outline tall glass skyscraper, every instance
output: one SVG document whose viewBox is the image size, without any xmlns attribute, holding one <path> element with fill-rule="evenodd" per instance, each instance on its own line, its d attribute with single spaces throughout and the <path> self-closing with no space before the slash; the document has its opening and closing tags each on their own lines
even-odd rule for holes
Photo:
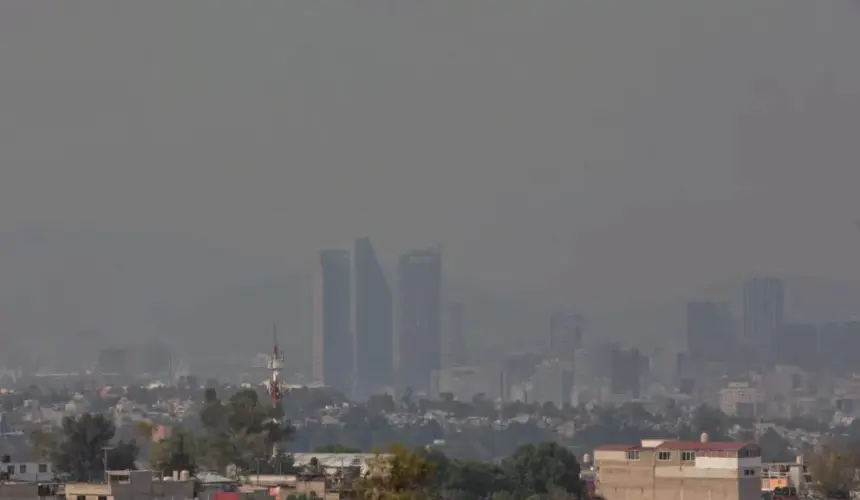
<svg viewBox="0 0 860 500">
<path fill-rule="evenodd" d="M 744 288 L 744 315 L 743 342 L 748 348 L 748 352 L 754 353 L 756 363 L 768 363 L 773 362 L 776 356 L 777 341 L 784 324 L 784 289 L 782 281 L 776 278 L 768 277 L 758 277 L 746 281 Z"/>
<path fill-rule="evenodd" d="M 429 390 L 431 373 L 441 368 L 440 310 L 441 306 L 441 252 L 436 248 L 410 251 L 400 257 L 398 269 L 399 275 L 398 311 L 399 355 L 398 386 L 402 388 L 409 387 L 416 391 Z"/>
<path fill-rule="evenodd" d="M 350 397 L 353 391 L 353 351 L 354 339 L 351 329 L 351 267 L 349 250 L 325 250 L 320 253 L 320 266 L 316 279 L 314 297 L 314 375 L 317 380 L 340 391 Z"/>
<path fill-rule="evenodd" d="M 364 398 L 393 384 L 393 317 L 392 292 L 369 238 L 357 238 L 354 244 L 354 283 L 355 287 L 354 308 L 354 330 L 356 334 L 356 397 Z"/>
</svg>

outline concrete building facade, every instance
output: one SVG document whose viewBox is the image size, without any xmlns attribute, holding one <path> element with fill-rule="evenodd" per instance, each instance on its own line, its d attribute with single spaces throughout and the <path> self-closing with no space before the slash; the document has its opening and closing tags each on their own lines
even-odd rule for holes
<svg viewBox="0 0 860 500">
<path fill-rule="evenodd" d="M 26 461 L 28 462 L 13 461 L 7 456 L 3 456 L 2 464 L 0 464 L 0 472 L 6 475 L 8 480 L 25 482 L 46 481 L 54 477 L 56 473 L 51 463 L 47 461 Z"/>
<path fill-rule="evenodd" d="M 761 496 L 761 455 L 759 447 L 754 444 L 738 442 L 709 442 L 704 434 L 701 441 L 681 441 L 643 440 L 640 444 L 603 446 L 596 449 L 594 457 L 595 471 L 595 487 L 598 494 L 607 500 L 660 500 L 683 499 L 734 500 L 759 500 Z"/>
</svg>

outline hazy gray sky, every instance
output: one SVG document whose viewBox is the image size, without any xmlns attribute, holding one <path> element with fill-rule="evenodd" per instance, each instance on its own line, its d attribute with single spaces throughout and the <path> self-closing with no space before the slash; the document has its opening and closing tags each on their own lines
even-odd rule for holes
<svg viewBox="0 0 860 500">
<path fill-rule="evenodd" d="M 846 0 L 454 1 L 266 2 L 208 1 L 54 1 L 6 0 L 0 8 L 0 230 L 41 227 L 184 232 L 251 255 L 282 256 L 286 265 L 312 261 L 319 247 L 345 245 L 353 236 L 370 235 L 379 251 L 390 256 L 409 247 L 443 242 L 447 269 L 489 283 L 509 286 L 554 300 L 591 307 L 611 301 L 637 302 L 678 293 L 708 280 L 760 270 L 827 276 L 860 276 L 860 234 L 853 225 L 860 216 L 860 2 Z"/>
</svg>

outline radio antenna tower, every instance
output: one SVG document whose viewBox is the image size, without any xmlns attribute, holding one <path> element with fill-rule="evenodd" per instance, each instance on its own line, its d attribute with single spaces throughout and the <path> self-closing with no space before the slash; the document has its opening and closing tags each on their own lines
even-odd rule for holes
<svg viewBox="0 0 860 500">
<path fill-rule="evenodd" d="M 280 373 L 284 366 L 284 357 L 283 353 L 279 351 L 277 340 L 277 326 L 273 324 L 273 348 L 272 352 L 267 358 L 267 368 L 270 372 L 270 378 L 268 381 L 268 387 L 272 402 L 273 407 L 280 408 L 282 403 L 282 394 L 280 384 Z M 279 453 L 278 443 L 274 443 L 272 453 L 273 460 L 277 458 Z M 280 425 L 282 423 L 279 419 L 275 419 L 275 423 Z"/>
</svg>

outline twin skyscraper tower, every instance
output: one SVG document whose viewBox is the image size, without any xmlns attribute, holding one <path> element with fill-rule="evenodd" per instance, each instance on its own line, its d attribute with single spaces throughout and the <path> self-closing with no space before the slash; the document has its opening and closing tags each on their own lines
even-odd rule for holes
<svg viewBox="0 0 860 500">
<path fill-rule="evenodd" d="M 362 398 L 385 390 L 410 388 L 415 391 L 428 390 L 433 371 L 441 368 L 440 318 L 441 314 L 441 251 L 437 248 L 413 250 L 400 256 L 397 269 L 398 284 L 395 294 L 369 238 L 357 238 L 353 250 L 322 250 L 314 285 L 313 375 L 317 381 L 337 389 L 349 397 Z"/>
</svg>

